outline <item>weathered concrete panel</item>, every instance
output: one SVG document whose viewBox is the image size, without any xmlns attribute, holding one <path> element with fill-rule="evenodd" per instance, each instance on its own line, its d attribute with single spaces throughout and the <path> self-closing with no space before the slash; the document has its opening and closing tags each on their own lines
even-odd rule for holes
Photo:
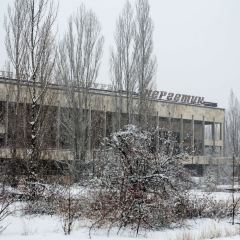
<svg viewBox="0 0 240 240">
<path fill-rule="evenodd" d="M 183 119 L 191 120 L 193 115 L 195 121 L 202 121 L 204 116 L 206 122 L 213 122 L 215 118 L 216 123 L 224 123 L 224 109 L 208 107 L 199 105 L 194 105 L 162 101 L 152 100 L 153 106 L 152 115 L 156 117 L 158 112 L 159 117 L 165 117 L 178 118 L 180 119 L 182 114 Z M 105 107 L 106 112 L 115 112 L 116 110 L 115 104 L 117 97 L 113 92 L 97 90 L 91 90 L 91 109 L 103 111 Z M 65 94 L 62 89 L 49 88 L 47 91 L 47 96 L 44 100 L 44 104 L 49 105 L 58 106 L 59 103 L 61 107 L 69 107 L 69 105 Z M 6 95 L 9 95 L 9 101 L 15 102 L 16 97 L 17 85 L 13 84 L 0 82 L 0 101 L 6 101 Z M 30 87 L 26 86 L 21 86 L 21 101 L 30 103 Z M 123 112 L 126 112 L 126 100 L 124 97 L 123 102 Z M 138 98 L 134 98 L 134 105 L 137 105 Z M 76 98 L 78 94 L 82 94 L 80 93 L 76 93 Z"/>
</svg>

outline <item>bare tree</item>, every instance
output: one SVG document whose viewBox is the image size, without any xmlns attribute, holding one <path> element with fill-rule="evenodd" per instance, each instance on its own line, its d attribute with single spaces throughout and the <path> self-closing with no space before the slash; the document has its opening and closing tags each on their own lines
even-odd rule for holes
<svg viewBox="0 0 240 240">
<path fill-rule="evenodd" d="M 6 17 L 5 15 L 5 20 L 4 24 L 6 33 L 5 42 L 6 49 L 7 51 L 8 57 L 15 71 L 15 77 L 19 82 L 23 76 L 24 72 L 24 66 L 26 54 L 26 48 L 25 35 L 27 30 L 26 5 L 22 3 L 24 2 L 21 0 L 15 0 L 15 1 L 12 7 L 9 4 L 8 9 L 8 13 Z"/>
<path fill-rule="evenodd" d="M 235 222 L 236 208 L 240 199 L 240 198 L 235 198 L 235 193 L 237 190 L 235 185 L 236 177 L 239 185 L 240 179 L 240 170 L 239 166 L 240 162 L 239 163 L 240 145 L 240 106 L 238 98 L 236 96 L 232 90 L 231 90 L 230 94 L 229 105 L 228 109 L 226 113 L 226 134 L 225 138 L 226 142 L 226 150 L 227 155 L 232 156 L 232 170 L 231 174 L 232 186 L 229 190 L 232 192 L 232 225 Z"/>
<path fill-rule="evenodd" d="M 156 63 L 156 58 L 153 54 L 153 25 L 152 21 L 150 17 L 150 8 L 148 0 L 137 0 L 136 7 L 136 32 L 135 39 L 137 47 L 137 54 L 136 61 L 137 63 L 136 68 L 138 85 L 139 99 L 138 112 L 139 118 L 139 122 L 140 126 L 144 126 L 147 121 L 147 116 L 151 108 L 149 107 L 150 101 L 148 101 L 149 97 L 149 90 L 151 89 L 156 71 L 157 61 Z"/>
<path fill-rule="evenodd" d="M 232 90 L 230 94 L 229 105 L 226 116 L 226 141 L 227 153 L 232 155 L 233 154 L 237 157 L 239 156 L 240 146 L 240 105 L 238 100 L 233 91 Z"/>
<path fill-rule="evenodd" d="M 236 171 L 235 175 L 238 176 L 238 181 L 240 180 L 239 169 L 240 139 L 240 106 L 238 98 L 235 95 L 233 91 L 231 91 L 230 95 L 228 111 L 227 109 L 226 114 L 226 136 L 225 134 L 226 149 L 225 151 L 228 156 L 232 156 L 235 161 L 233 161 L 233 172 L 234 174 L 234 169 L 235 167 L 237 171 Z"/>
<path fill-rule="evenodd" d="M 68 30 L 60 44 L 59 49 L 58 75 L 60 76 L 60 81 L 64 84 L 67 102 L 67 107 L 62 115 L 62 123 L 70 145 L 74 152 L 74 165 L 73 169 L 77 169 L 74 167 L 82 168 L 82 165 L 85 160 L 90 139 L 89 137 L 91 129 L 88 124 L 91 111 L 91 95 L 90 90 L 97 78 L 102 54 L 103 40 L 100 24 L 95 14 L 90 10 L 85 9 L 84 5 L 81 5 L 76 14 L 74 14 L 70 17 L 68 25 Z"/>
<path fill-rule="evenodd" d="M 150 8 L 147 0 L 138 0 L 136 3 L 136 11 L 133 10 L 129 1 L 127 1 L 123 10 L 117 21 L 115 39 L 115 47 L 112 51 L 110 62 L 111 68 L 112 80 L 116 94 L 116 109 L 118 113 L 118 119 L 117 117 L 118 126 L 121 126 L 120 122 L 122 122 L 121 117 L 122 114 L 125 110 L 127 114 L 127 121 L 125 124 L 133 122 L 133 114 L 137 114 L 139 119 L 139 126 L 146 126 L 148 122 L 147 117 L 152 107 L 151 101 L 149 101 L 149 94 L 153 84 L 153 81 L 156 70 L 156 58 L 153 54 L 153 42 L 152 38 L 153 28 L 153 24 L 150 15 Z M 135 91 L 138 92 L 138 104 L 134 104 L 134 97 Z M 127 109 L 123 109 L 125 105 Z"/>
<path fill-rule="evenodd" d="M 123 110 L 123 104 L 126 106 L 127 117 L 128 119 L 127 123 L 130 124 L 132 123 L 132 116 L 134 112 L 133 101 L 133 94 L 136 89 L 136 62 L 137 46 L 135 40 L 136 29 L 134 16 L 134 12 L 131 5 L 129 1 L 127 1 L 124 7 L 122 12 L 119 17 L 116 24 L 115 43 L 115 48 L 112 50 L 110 62 L 111 68 L 112 80 L 114 88 L 118 96 L 116 97 L 117 109 L 118 114 L 121 114 Z M 122 97 L 124 90 L 126 93 L 126 101 L 123 103 L 124 99 Z M 118 121 L 121 121 L 120 117 L 118 117 Z M 120 123 L 117 124 L 120 126 Z"/>
<path fill-rule="evenodd" d="M 16 78 L 19 84 L 17 85 L 16 108 L 13 110 L 17 116 L 20 101 L 24 102 L 23 97 L 20 100 L 21 94 L 21 85 L 24 81 L 28 87 L 22 87 L 24 89 L 23 93 L 28 100 L 29 106 L 27 111 L 24 116 L 26 121 L 28 132 L 30 136 L 30 141 L 27 139 L 24 144 L 25 144 L 24 148 L 26 151 L 26 165 L 29 177 L 33 180 L 37 180 L 37 174 L 39 170 L 37 167 L 39 163 L 40 155 L 42 148 L 43 140 L 46 130 L 46 108 L 44 109 L 43 104 L 48 105 L 50 98 L 47 94 L 49 83 L 52 81 L 53 71 L 55 63 L 55 48 L 53 30 L 53 26 L 56 18 L 57 10 L 54 6 L 52 1 L 42 0 L 16 0 L 13 7 L 9 7 L 8 14 L 8 18 L 6 18 L 6 30 L 7 34 L 6 41 L 6 45 L 9 58 L 16 74 Z M 20 120 L 16 117 L 16 123 Z"/>
<path fill-rule="evenodd" d="M 11 94 L 15 100 L 15 104 L 16 105 L 12 106 L 13 115 L 11 131 L 12 131 L 12 136 L 9 143 L 6 135 L 5 144 L 11 146 L 11 159 L 10 164 L 8 164 L 9 173 L 11 184 L 17 184 L 16 165 L 17 151 L 18 141 L 21 136 L 21 140 L 24 134 L 21 130 L 22 117 L 22 113 L 20 109 L 20 96 L 22 88 L 21 83 L 23 79 L 26 56 L 27 44 L 26 46 L 25 35 L 27 30 L 26 5 L 22 4 L 22 0 L 16 0 L 11 8 L 9 4 L 7 16 L 5 16 L 5 20 L 4 24 L 6 33 L 5 44 L 10 64 L 10 69 L 14 68 L 14 75 L 17 82 L 15 89 L 9 88 L 8 90 L 7 99 Z"/>
</svg>

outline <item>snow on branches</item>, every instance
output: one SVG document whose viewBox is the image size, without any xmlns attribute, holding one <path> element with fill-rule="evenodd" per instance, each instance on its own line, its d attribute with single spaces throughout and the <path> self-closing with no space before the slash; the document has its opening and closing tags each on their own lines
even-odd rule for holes
<svg viewBox="0 0 240 240">
<path fill-rule="evenodd" d="M 174 150 L 176 142 L 169 137 L 160 139 L 159 149 L 157 149 L 153 136 L 156 136 L 156 132 L 144 131 L 132 125 L 128 125 L 121 131 L 112 134 L 109 138 L 104 140 L 104 145 L 100 151 L 100 161 L 98 168 L 102 172 L 99 172 L 99 179 L 94 183 L 99 190 L 94 194 L 92 206 L 92 217 L 97 220 L 93 226 L 99 226 L 109 224 L 110 228 L 117 225 L 120 229 L 129 226 L 138 234 L 140 229 L 156 229 L 168 226 L 179 221 L 184 213 L 184 200 L 187 196 L 189 177 L 183 166 L 182 160 L 185 156 L 181 154 L 176 154 Z"/>
</svg>

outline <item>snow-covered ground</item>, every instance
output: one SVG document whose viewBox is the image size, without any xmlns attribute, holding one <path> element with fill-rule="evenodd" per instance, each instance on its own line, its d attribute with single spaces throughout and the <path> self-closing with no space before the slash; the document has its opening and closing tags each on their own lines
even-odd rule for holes
<svg viewBox="0 0 240 240">
<path fill-rule="evenodd" d="M 191 190 L 190 193 L 192 197 L 197 196 L 195 197 L 200 197 L 207 196 L 207 197 L 215 199 L 219 201 L 221 200 L 226 201 L 231 201 L 232 197 L 232 193 L 230 192 L 225 192 L 221 191 L 215 192 L 206 192 L 199 190 Z M 238 192 L 234 193 L 235 200 L 237 198 L 240 198 L 240 192 Z"/>
<path fill-rule="evenodd" d="M 220 221 L 209 219 L 200 219 L 196 220 L 190 220 L 186 222 L 186 226 L 182 228 L 172 229 L 167 230 L 143 233 L 136 238 L 134 234 L 127 230 L 122 232 L 117 235 L 115 230 L 111 231 L 109 237 L 106 230 L 98 230 L 92 232 L 91 237 L 94 240 L 101 240 L 105 239 L 118 240 L 143 239 L 160 240 L 189 240 L 212 239 L 217 239 L 240 240 L 240 229 L 238 225 L 233 226 L 226 220 Z M 73 232 L 70 236 L 65 236 L 63 233 L 61 223 L 57 217 L 43 216 L 38 217 L 20 216 L 10 216 L 4 223 L 9 225 L 6 230 L 0 235 L 0 239 L 7 240 L 42 240 L 40 239 L 49 240 L 72 240 L 89 239 L 89 229 L 86 222 L 82 221 L 75 224 Z"/>
<path fill-rule="evenodd" d="M 116 240 L 144 239 L 159 240 L 203 240 L 207 239 L 230 240 L 240 240 L 240 225 L 231 225 L 228 218 L 220 221 L 212 219 L 196 219 L 194 220 L 189 220 L 185 222 L 184 227 L 151 232 L 143 232 L 136 238 L 135 233 L 128 230 L 123 231 L 117 234 L 117 229 L 112 229 L 108 237 L 108 229 L 94 230 L 91 234 L 91 238 L 94 240 L 101 240 L 105 239 Z M 82 220 L 75 223 L 73 231 L 70 236 L 65 236 L 63 232 L 61 220 L 56 216 L 22 216 L 21 211 L 16 210 L 14 215 L 9 217 L 3 221 L 3 225 L 7 227 L 5 231 L 0 235 L 0 239 L 7 240 L 42 240 L 40 239 L 49 240 L 71 240 L 90 239 L 89 230 L 90 222 Z M 223 201 L 231 200 L 232 195 L 228 192 L 203 192 L 199 190 L 192 190 L 190 195 L 200 197 L 206 195 L 217 200 L 225 200 Z M 74 193 L 83 193 L 83 188 L 76 188 Z M 22 207 L 21 204 L 14 204 L 15 208 L 18 209 Z M 240 197 L 240 193 L 237 193 L 235 197 Z"/>
</svg>

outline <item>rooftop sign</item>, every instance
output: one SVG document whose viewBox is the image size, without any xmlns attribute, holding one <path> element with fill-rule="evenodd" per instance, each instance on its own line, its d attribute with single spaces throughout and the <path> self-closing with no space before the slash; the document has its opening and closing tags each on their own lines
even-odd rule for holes
<svg viewBox="0 0 240 240">
<path fill-rule="evenodd" d="M 163 91 L 157 91 L 149 90 L 148 93 L 150 98 L 156 100 L 168 101 L 172 102 L 189 104 L 200 105 L 204 105 L 204 97 L 195 96 L 183 94 L 169 92 Z M 93 88 L 104 90 L 114 91 L 114 87 L 111 85 L 94 83 L 93 86 Z"/>
<path fill-rule="evenodd" d="M 169 92 L 163 91 L 155 91 L 149 90 L 149 97 L 156 100 L 160 100 L 173 102 L 189 104 L 199 105 L 203 105 L 204 103 L 204 97 L 195 96 L 183 94 Z"/>
</svg>

